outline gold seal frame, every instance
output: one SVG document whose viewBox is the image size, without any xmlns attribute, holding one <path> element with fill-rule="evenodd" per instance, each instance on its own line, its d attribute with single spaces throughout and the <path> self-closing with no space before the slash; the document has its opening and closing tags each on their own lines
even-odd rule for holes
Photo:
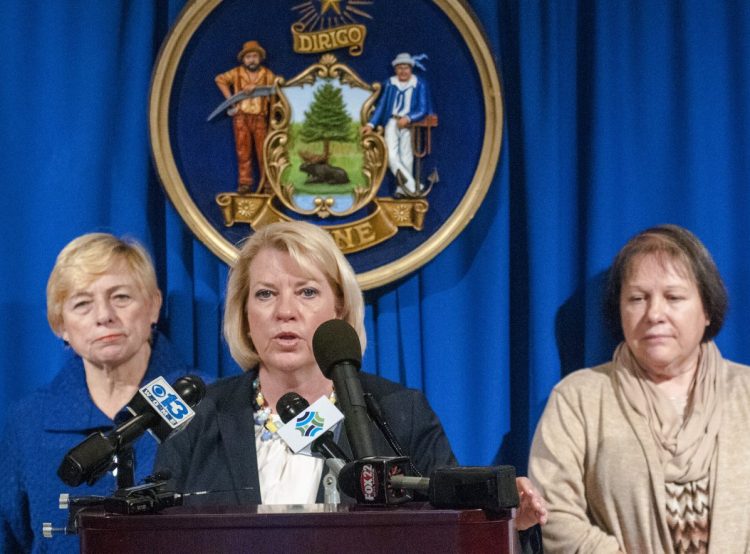
<svg viewBox="0 0 750 554">
<path fill-rule="evenodd" d="M 433 258 L 455 239 L 473 217 L 481 204 L 492 181 L 499 158 L 502 141 L 503 104 L 499 77 L 491 51 L 478 21 L 466 3 L 461 0 L 433 0 L 433 4 L 442 10 L 460 33 L 474 61 L 481 84 L 485 121 L 481 152 L 472 180 L 459 204 L 446 221 L 423 243 L 407 255 L 374 269 L 358 274 L 358 282 L 365 291 L 394 281 L 421 267 Z M 149 125 L 153 154 L 157 172 L 172 203 L 196 237 L 221 259 L 231 265 L 235 262 L 239 250 L 223 237 L 198 208 L 188 193 L 175 162 L 169 134 L 169 119 L 171 92 L 181 57 L 195 32 L 222 0 L 192 0 L 183 9 L 163 46 L 153 74 L 149 104 Z"/>
<path fill-rule="evenodd" d="M 278 102 L 274 104 L 271 120 L 271 130 L 266 141 L 266 174 L 277 197 L 287 207 L 300 214 L 309 215 L 317 214 L 320 218 L 326 218 L 330 215 L 345 216 L 354 213 L 371 202 L 377 193 L 387 168 L 386 160 L 387 156 L 385 143 L 381 135 L 375 134 L 363 135 L 359 138 L 363 154 L 363 173 L 367 182 L 365 186 L 355 189 L 353 206 L 339 212 L 329 209 L 334 202 L 329 198 L 317 198 L 313 208 L 306 210 L 296 205 L 293 196 L 294 188 L 292 183 L 282 183 L 282 176 L 286 168 L 290 165 L 287 147 L 289 140 L 288 128 L 292 111 L 284 92 L 284 88 L 305 85 L 312 85 L 319 79 L 336 79 L 342 84 L 368 91 L 370 95 L 362 106 L 360 116 L 360 125 L 364 125 L 380 90 L 380 84 L 368 85 L 350 67 L 337 62 L 337 58 L 331 54 L 324 54 L 319 63 L 310 66 L 301 73 L 288 81 L 281 77 L 277 77 Z"/>
</svg>

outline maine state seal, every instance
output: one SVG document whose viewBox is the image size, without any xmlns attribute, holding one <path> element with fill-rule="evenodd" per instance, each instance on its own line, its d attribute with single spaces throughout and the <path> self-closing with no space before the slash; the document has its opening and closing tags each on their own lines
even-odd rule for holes
<svg viewBox="0 0 750 554">
<path fill-rule="evenodd" d="M 174 24 L 155 66 L 150 102 L 150 130 L 156 170 L 169 197 L 191 230 L 217 256 L 232 265 L 240 241 L 260 227 L 274 221 L 296 219 L 312 222 L 328 230 L 351 262 L 364 289 L 380 286 L 410 273 L 434 257 L 458 235 L 479 208 L 493 177 L 501 148 L 503 108 L 499 77 L 480 25 L 466 4 L 450 0 L 412 0 L 408 5 L 380 0 L 343 0 L 254 2 L 246 0 L 196 0 L 186 6 Z"/>
</svg>

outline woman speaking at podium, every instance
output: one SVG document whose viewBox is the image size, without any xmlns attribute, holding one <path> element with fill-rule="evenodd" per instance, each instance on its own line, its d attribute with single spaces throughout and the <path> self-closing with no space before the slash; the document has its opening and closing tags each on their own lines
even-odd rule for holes
<svg viewBox="0 0 750 554">
<path fill-rule="evenodd" d="M 179 492 L 208 491 L 192 499 L 205 504 L 307 504 L 323 502 L 322 476 L 325 462 L 321 459 L 293 453 L 275 433 L 281 423 L 274 406 L 284 393 L 296 392 L 311 404 L 323 396 L 335 401 L 334 383 L 323 375 L 315 360 L 311 341 L 318 326 L 331 319 L 343 319 L 357 332 L 362 348 L 366 344 L 363 299 L 353 270 L 328 233 L 314 225 L 301 222 L 279 222 L 260 228 L 244 243 L 229 277 L 224 318 L 224 334 L 232 355 L 245 373 L 221 380 L 209 388 L 188 429 L 160 446 L 156 468 L 171 472 L 173 489 Z M 360 373 L 363 390 L 375 396 L 406 454 L 425 476 L 436 468 L 457 463 L 440 421 L 422 393 L 373 375 Z M 545 515 L 542 498 L 525 489 L 525 514 L 529 514 L 527 528 Z M 387 456 L 394 453 L 377 431 L 371 435 L 376 454 Z M 340 444 L 345 451 L 349 448 L 342 433 Z"/>
</svg>

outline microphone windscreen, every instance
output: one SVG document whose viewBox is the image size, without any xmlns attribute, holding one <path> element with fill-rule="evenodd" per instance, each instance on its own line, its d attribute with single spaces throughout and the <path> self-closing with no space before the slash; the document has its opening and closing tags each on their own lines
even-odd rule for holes
<svg viewBox="0 0 750 554">
<path fill-rule="evenodd" d="M 189 375 L 178 378 L 172 385 L 172 387 L 187 404 L 191 407 L 195 406 L 204 398 L 206 390 L 204 381 L 199 377 L 195 375 Z"/>
<path fill-rule="evenodd" d="M 95 432 L 90 435 L 82 442 L 67 453 L 58 468 L 57 473 L 61 480 L 69 486 L 76 487 L 88 480 L 92 482 L 96 480 L 108 470 L 113 458 L 117 451 L 116 445 L 100 432 Z"/>
<path fill-rule="evenodd" d="M 518 506 L 519 500 L 515 479 L 515 467 L 506 465 L 500 466 L 476 467 L 445 467 L 436 469 L 430 477 L 429 496 L 431 504 L 435 507 L 441 507 L 457 509 L 462 508 L 482 508 L 495 511 L 506 509 Z"/>
<path fill-rule="evenodd" d="M 277 401 L 276 408 L 277 413 L 285 424 L 309 407 L 309 402 L 305 399 L 295 392 L 289 392 L 285 394 Z"/>
<path fill-rule="evenodd" d="M 359 337 L 353 327 L 343 320 L 337 319 L 332 319 L 320 325 L 313 336 L 313 352 L 317 363 L 324 375 L 330 379 L 333 367 L 342 362 L 349 362 L 355 365 L 358 369 L 361 365 L 362 352 Z"/>
<path fill-rule="evenodd" d="M 359 487 L 360 486 L 356 463 L 351 462 L 344 465 L 339 472 L 338 477 L 338 487 L 342 492 L 352 498 L 356 499 Z"/>
</svg>

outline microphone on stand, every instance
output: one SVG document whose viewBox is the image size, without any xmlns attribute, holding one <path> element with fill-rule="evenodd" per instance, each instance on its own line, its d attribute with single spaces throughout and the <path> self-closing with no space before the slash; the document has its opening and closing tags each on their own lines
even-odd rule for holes
<svg viewBox="0 0 750 554">
<path fill-rule="evenodd" d="M 57 534 L 74 534 L 78 533 L 77 516 L 80 511 L 89 507 L 102 506 L 105 512 L 127 515 L 134 514 L 155 513 L 164 508 L 181 504 L 183 495 L 166 490 L 167 480 L 171 477 L 170 472 L 163 472 L 147 477 L 145 484 L 133 486 L 134 459 L 132 444 L 148 430 L 160 443 L 184 428 L 195 415 L 193 408 L 204 398 L 206 389 L 202 379 L 194 374 L 178 378 L 171 387 L 162 376 L 141 387 L 126 407 L 134 416 L 112 429 L 107 435 L 100 431 L 93 433 L 67 453 L 60 464 L 57 473 L 61 480 L 68 485 L 75 487 L 85 482 L 91 485 L 99 479 L 112 467 L 117 467 L 117 489 L 112 496 L 71 496 L 67 493 L 62 493 L 59 498 L 59 508 L 68 511 L 68 519 L 64 528 L 54 528 L 50 522 L 43 522 L 42 533 L 44 537 L 51 538 Z"/>
<path fill-rule="evenodd" d="M 330 471 L 323 479 L 325 500 L 325 504 L 338 504 L 340 500 L 338 485 L 338 475 L 342 467 L 351 460 L 341 449 L 335 441 L 331 430 L 322 428 L 323 432 L 310 444 L 310 450 L 323 456 Z M 295 419 L 304 421 L 309 419 L 307 411 L 310 406 L 308 401 L 295 392 L 289 392 L 282 396 L 276 404 L 276 410 L 282 420 L 285 424 L 292 425 Z M 284 439 L 285 433 L 280 430 L 280 436 Z M 322 401 L 328 399 L 322 398 L 316 404 Z"/>
<path fill-rule="evenodd" d="M 408 458 L 388 458 L 376 457 L 352 462 L 345 465 L 339 473 L 339 486 L 344 493 L 356 499 L 359 503 L 380 506 L 404 502 L 401 497 L 407 491 L 418 491 L 426 494 L 431 505 L 437 508 L 460 509 L 482 509 L 497 511 L 518 506 L 519 499 L 515 482 L 515 468 L 511 466 L 465 467 L 445 467 L 436 469 L 429 478 L 404 475 L 408 465 Z"/>
<path fill-rule="evenodd" d="M 66 454 L 59 467 L 57 473 L 61 480 L 68 485 L 76 487 L 85 482 L 92 484 L 104 475 L 112 466 L 115 456 L 124 451 L 146 431 L 151 431 L 159 443 L 184 427 L 194 415 L 191 407 L 197 405 L 205 394 L 205 385 L 200 377 L 191 375 L 179 378 L 171 387 L 163 377 L 159 377 L 141 388 L 127 406 L 134 416 L 113 429 L 106 435 L 100 431 L 93 433 Z M 132 472 L 132 466 L 120 468 L 125 472 Z"/>
<path fill-rule="evenodd" d="M 293 419 L 306 411 L 310 406 L 308 401 L 295 392 L 290 392 L 283 395 L 278 401 L 276 405 L 276 410 L 283 422 L 288 423 Z M 325 459 L 338 459 L 346 463 L 352 461 L 341 449 L 335 441 L 331 430 L 326 430 L 311 443 L 311 451 L 321 454 Z"/>
<path fill-rule="evenodd" d="M 355 459 L 370 457 L 375 455 L 370 429 L 367 407 L 358 373 L 361 366 L 361 345 L 356 331 L 345 321 L 338 319 L 332 319 L 320 325 L 313 335 L 313 352 L 317 363 L 324 375 L 333 381 L 338 402 L 345 417 L 345 429 Z"/>
</svg>

